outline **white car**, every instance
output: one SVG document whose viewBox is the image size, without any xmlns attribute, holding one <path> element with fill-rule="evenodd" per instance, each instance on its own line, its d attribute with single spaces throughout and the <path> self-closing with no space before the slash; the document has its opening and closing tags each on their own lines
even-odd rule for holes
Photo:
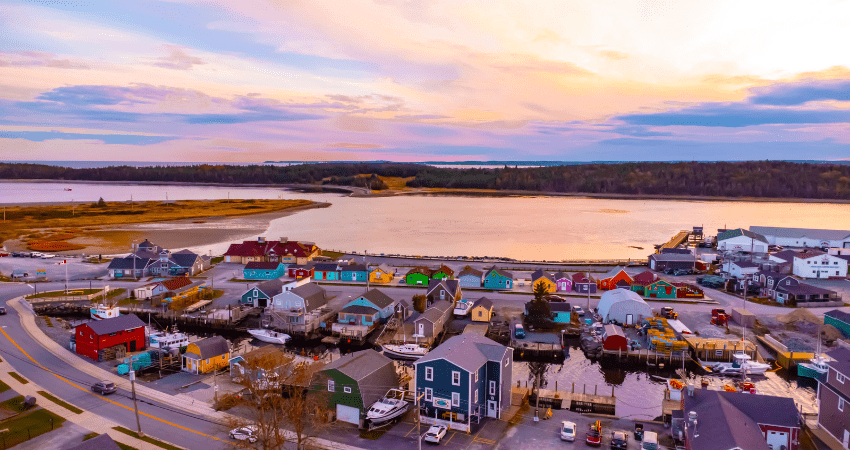
<svg viewBox="0 0 850 450">
<path fill-rule="evenodd" d="M 230 431 L 230 438 L 242 441 L 246 440 L 252 444 L 258 440 L 257 435 L 257 427 L 253 425 L 246 426 L 240 427 L 234 429 Z"/>
<path fill-rule="evenodd" d="M 447 432 L 447 427 L 444 426 L 432 425 L 426 432 L 424 436 L 424 440 L 432 443 L 439 444 L 445 436 Z"/>
<path fill-rule="evenodd" d="M 30 255 L 31 258 L 35 258 L 39 257 L 39 258 L 44 256 L 44 254 L 40 252 L 34 252 L 30 253 Z"/>
<path fill-rule="evenodd" d="M 566 421 L 562 421 L 560 432 L 560 436 L 562 440 L 571 442 L 575 440 L 577 427 L 574 422 Z"/>
<path fill-rule="evenodd" d="M 54 254 L 44 254 L 40 257 L 43 259 L 55 258 L 57 256 Z"/>
</svg>

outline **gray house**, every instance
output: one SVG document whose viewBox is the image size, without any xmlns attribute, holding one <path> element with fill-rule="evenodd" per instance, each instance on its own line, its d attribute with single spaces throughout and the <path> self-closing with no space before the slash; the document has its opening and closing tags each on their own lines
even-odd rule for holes
<svg viewBox="0 0 850 450">
<path fill-rule="evenodd" d="M 453 303 L 446 301 L 438 301 L 433 304 L 423 313 L 414 320 L 414 333 L 426 339 L 434 339 L 442 332 L 448 319 L 454 308 Z"/>
<path fill-rule="evenodd" d="M 850 441 L 850 380 L 850 350 L 840 347 L 827 353 L 833 360 L 826 363 L 829 367 L 826 379 L 818 382 L 818 391 L 817 395 L 819 407 L 818 422 L 819 427 L 825 431 L 837 441 L 835 447 L 847 448 Z"/>
<path fill-rule="evenodd" d="M 414 363 L 417 396 L 423 394 L 420 410 L 420 418 L 424 424 L 436 424 L 469 432 L 473 424 L 479 424 L 483 417 L 501 418 L 501 414 L 510 407 L 512 376 L 512 350 L 476 333 L 467 333 L 450 338 Z"/>
<path fill-rule="evenodd" d="M 314 333 L 320 328 L 325 328 L 327 324 L 334 315 L 334 311 L 327 307 L 327 294 L 323 288 L 313 283 L 307 283 L 288 290 L 284 284 L 284 291 L 274 296 L 268 307 L 263 312 L 263 323 L 290 334 L 308 335 Z"/>
<path fill-rule="evenodd" d="M 439 300 L 444 300 L 453 303 L 461 299 L 461 289 L 458 280 L 442 279 L 433 279 L 428 281 L 428 286 L 426 294 L 427 302 L 429 305 Z"/>
<path fill-rule="evenodd" d="M 311 383 L 313 385 L 312 392 L 327 394 L 329 403 L 328 410 L 335 411 L 337 420 L 358 425 L 365 419 L 366 411 L 388 391 L 399 386 L 397 374 L 392 360 L 372 349 L 368 349 L 345 355 L 325 366 L 315 374 Z"/>
<path fill-rule="evenodd" d="M 249 289 L 241 295 L 240 304 L 249 305 L 256 307 L 267 307 L 273 297 L 284 292 L 283 286 L 284 284 L 284 280 L 278 278 L 264 281 Z"/>
</svg>

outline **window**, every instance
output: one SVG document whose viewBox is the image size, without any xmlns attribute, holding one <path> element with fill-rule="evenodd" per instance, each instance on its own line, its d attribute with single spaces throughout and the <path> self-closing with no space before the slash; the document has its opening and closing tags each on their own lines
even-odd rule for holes
<svg viewBox="0 0 850 450">
<path fill-rule="evenodd" d="M 843 398 L 839 397 L 838 400 L 838 410 L 840 411 L 844 411 L 844 405 L 845 401 Z"/>
<path fill-rule="evenodd" d="M 478 403 L 478 390 L 477 388 L 474 392 L 474 403 Z"/>
<path fill-rule="evenodd" d="M 843 374 L 836 372 L 836 381 L 843 384 L 845 381 L 845 377 Z"/>
<path fill-rule="evenodd" d="M 351 387 L 344 387 L 344 393 L 351 393 L 352 391 Z"/>
<path fill-rule="evenodd" d="M 210 363 L 210 359 L 208 357 L 206 360 L 206 364 L 209 364 Z"/>
<path fill-rule="evenodd" d="M 490 381 L 489 384 L 489 395 L 493 396 L 496 395 L 496 382 L 494 381 Z"/>
<path fill-rule="evenodd" d="M 452 406 L 455 407 L 459 407 L 460 405 L 460 393 L 456 392 L 453 392 L 452 395 Z"/>
<path fill-rule="evenodd" d="M 328 380 L 328 391 L 331 392 L 335 392 L 335 381 L 333 380 Z"/>
<path fill-rule="evenodd" d="M 460 372 L 456 371 L 452 371 L 452 385 L 456 386 L 460 386 L 460 382 L 461 378 L 460 376 Z"/>
<path fill-rule="evenodd" d="M 506 358 L 505 362 L 504 367 L 508 367 L 510 363 L 510 358 L 508 358 L 510 357 Z"/>
<path fill-rule="evenodd" d="M 425 370 L 425 380 L 428 381 L 433 381 L 433 368 L 431 367 L 426 367 Z"/>
<path fill-rule="evenodd" d="M 479 373 L 480 372 L 476 371 L 475 376 L 475 382 L 478 382 L 479 380 Z"/>
<path fill-rule="evenodd" d="M 424 397 L 425 401 L 432 401 L 433 397 L 433 392 L 432 388 L 425 388 Z"/>
</svg>

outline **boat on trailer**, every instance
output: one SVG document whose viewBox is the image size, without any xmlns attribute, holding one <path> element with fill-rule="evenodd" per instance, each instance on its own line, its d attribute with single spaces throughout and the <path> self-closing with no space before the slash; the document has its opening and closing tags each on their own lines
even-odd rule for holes
<svg viewBox="0 0 850 450">
<path fill-rule="evenodd" d="M 408 410 L 410 405 L 409 401 L 404 400 L 404 391 L 397 389 L 390 389 L 384 396 L 370 407 L 366 414 L 366 418 L 370 426 L 373 427 L 384 425 L 405 414 Z"/>
<path fill-rule="evenodd" d="M 426 348 L 414 343 L 406 343 L 401 345 L 395 344 L 385 344 L 381 346 L 385 355 L 395 358 L 402 359 L 415 360 L 421 358 L 430 351 Z"/>
</svg>

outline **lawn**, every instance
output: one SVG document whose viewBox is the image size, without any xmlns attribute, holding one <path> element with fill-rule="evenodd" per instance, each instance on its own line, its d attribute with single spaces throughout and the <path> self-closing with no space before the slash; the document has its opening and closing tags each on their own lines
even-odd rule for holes
<svg viewBox="0 0 850 450">
<path fill-rule="evenodd" d="M 38 390 L 38 393 L 46 398 L 51 401 L 77 414 L 82 414 L 83 410 L 72 405 L 60 399 L 45 391 Z"/>
<path fill-rule="evenodd" d="M 128 445 L 115 441 L 119 448 L 123 450 L 139 450 L 136 448 Z M 83 441 L 86 441 L 95 437 L 99 436 L 99 434 L 97 433 L 92 432 L 84 436 Z"/>
<path fill-rule="evenodd" d="M 27 299 L 38 298 L 44 298 L 63 297 L 67 295 L 74 296 L 79 296 L 95 294 L 100 293 L 103 289 L 76 289 L 74 290 L 68 290 L 66 295 L 66 291 L 50 291 L 32 295 L 26 297 Z"/>
<path fill-rule="evenodd" d="M 168 450 L 180 450 L 180 448 L 172 445 L 147 436 L 139 436 L 137 432 L 131 430 L 120 426 L 115 426 L 113 429 L 149 443 Z"/>
<path fill-rule="evenodd" d="M 16 379 L 16 380 L 22 384 L 28 384 L 29 382 L 28 380 L 24 378 L 20 375 L 15 372 L 8 372 L 10 376 L 11 376 Z"/>
<path fill-rule="evenodd" d="M 3 442 L 6 448 L 25 442 L 40 435 L 51 431 L 55 428 L 61 427 L 65 419 L 51 412 L 44 409 L 39 409 L 4 422 L 0 426 L 8 431 L 0 433 Z"/>
<path fill-rule="evenodd" d="M 342 255 L 343 257 L 344 253 L 331 251 L 327 250 L 322 250 L 322 256 L 324 256 L 330 258 L 334 260 L 339 259 Z"/>
<path fill-rule="evenodd" d="M 12 388 L 2 381 L 0 381 L 0 393 L 4 392 Z"/>
</svg>

